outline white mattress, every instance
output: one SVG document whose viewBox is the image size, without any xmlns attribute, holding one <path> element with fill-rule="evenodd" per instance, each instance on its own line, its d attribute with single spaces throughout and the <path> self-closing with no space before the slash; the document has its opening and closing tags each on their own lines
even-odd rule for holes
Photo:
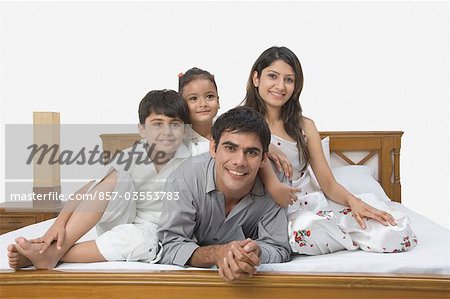
<svg viewBox="0 0 450 299">
<path fill-rule="evenodd" d="M 410 218 L 413 230 L 419 239 L 418 244 L 412 251 L 399 253 L 384 254 L 359 251 L 344 251 L 318 256 L 305 256 L 293 255 L 291 261 L 287 263 L 260 265 L 259 272 L 271 271 L 304 273 L 325 272 L 353 273 L 358 272 L 375 273 L 416 274 L 443 274 L 450 275 L 450 231 L 399 204 L 392 202 L 392 206 L 407 213 Z M 198 268 L 185 268 L 169 265 L 152 264 L 137 262 L 104 262 L 100 263 L 60 263 L 55 270 L 66 271 L 78 270 L 89 271 L 115 270 L 120 271 L 135 270 L 171 270 L 200 269 Z M 0 270 L 8 269 L 6 248 L 8 244 L 13 243 L 16 237 L 21 236 L 28 238 L 41 236 L 54 221 L 49 220 L 44 222 L 28 226 L 23 228 L 0 236 Z M 95 230 L 91 230 L 80 240 L 87 240 L 95 238 L 96 234 Z"/>
</svg>

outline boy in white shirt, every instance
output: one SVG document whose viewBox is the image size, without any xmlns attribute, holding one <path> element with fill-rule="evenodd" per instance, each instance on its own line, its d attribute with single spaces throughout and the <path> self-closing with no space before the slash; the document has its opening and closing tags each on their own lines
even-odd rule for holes
<svg viewBox="0 0 450 299">
<path fill-rule="evenodd" d="M 8 258 L 10 267 L 15 269 L 33 265 L 39 269 L 53 269 L 59 261 L 66 262 L 136 261 L 152 262 L 157 260 L 158 245 L 157 226 L 162 207 L 162 196 L 175 196 L 177 195 L 164 193 L 164 186 L 167 176 L 186 158 L 190 156 L 189 150 L 182 143 L 185 127 L 188 122 L 188 109 L 181 96 L 173 90 L 156 90 L 148 93 L 142 100 L 139 106 L 139 130 L 142 140 L 131 148 L 124 150 L 119 159 L 112 162 L 103 179 L 89 183 L 76 193 L 90 193 L 94 200 L 82 200 L 68 202 L 51 227 L 42 237 L 30 240 L 20 237 L 16 239 L 16 244 L 8 245 Z M 95 225 L 99 235 L 97 239 L 74 244 Z M 122 164 L 123 158 L 132 160 Z"/>
</svg>

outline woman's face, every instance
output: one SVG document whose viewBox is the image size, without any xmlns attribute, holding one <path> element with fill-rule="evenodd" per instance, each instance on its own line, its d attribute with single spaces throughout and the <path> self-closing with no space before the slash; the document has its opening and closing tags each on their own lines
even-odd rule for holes
<svg viewBox="0 0 450 299">
<path fill-rule="evenodd" d="M 263 70 L 260 75 L 255 71 L 253 75 L 253 84 L 258 90 L 260 96 L 268 107 L 281 108 L 291 97 L 294 91 L 295 85 L 295 73 L 291 66 L 282 60 L 277 60 Z"/>
<path fill-rule="evenodd" d="M 210 80 L 204 79 L 197 79 L 190 82 L 182 88 L 182 97 L 188 104 L 190 120 L 192 124 L 208 123 L 212 123 L 213 118 L 216 116 L 219 108 L 219 98 L 214 84 Z"/>
</svg>

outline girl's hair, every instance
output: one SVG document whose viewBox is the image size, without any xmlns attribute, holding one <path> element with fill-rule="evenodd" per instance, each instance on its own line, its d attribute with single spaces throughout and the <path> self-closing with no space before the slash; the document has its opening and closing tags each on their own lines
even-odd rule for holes
<svg viewBox="0 0 450 299">
<path fill-rule="evenodd" d="M 152 113 L 163 115 L 173 118 L 178 118 L 186 124 L 190 123 L 189 122 L 189 115 L 188 108 L 186 103 L 183 99 L 177 92 L 172 90 L 165 89 L 163 90 L 155 90 L 148 92 L 146 96 L 140 102 L 138 111 L 140 124 L 144 125 L 147 117 Z"/>
<path fill-rule="evenodd" d="M 304 165 L 302 170 L 305 170 L 309 159 L 309 154 L 307 149 L 306 142 L 303 132 L 303 122 L 302 109 L 299 101 L 299 97 L 303 87 L 303 74 L 300 62 L 296 55 L 289 49 L 285 47 L 276 47 L 274 46 L 264 51 L 255 62 L 251 69 L 247 85 L 247 92 L 243 102 L 244 106 L 252 107 L 265 116 L 267 111 L 266 105 L 253 83 L 253 75 L 256 71 L 259 78 L 263 70 L 275 61 L 281 60 L 291 66 L 294 71 L 295 77 L 295 84 L 293 93 L 291 97 L 283 106 L 281 110 L 281 118 L 283 121 L 285 130 L 289 136 L 293 138 L 297 143 L 299 154 L 300 165 Z"/>
<path fill-rule="evenodd" d="M 178 91 L 181 96 L 182 94 L 183 88 L 188 84 L 193 81 L 199 79 L 210 80 L 208 81 L 212 82 L 217 92 L 217 85 L 215 81 L 214 75 L 213 75 L 207 71 L 201 69 L 196 67 L 194 67 L 190 69 L 185 73 L 181 73 L 179 74 L 179 78 Z"/>
</svg>

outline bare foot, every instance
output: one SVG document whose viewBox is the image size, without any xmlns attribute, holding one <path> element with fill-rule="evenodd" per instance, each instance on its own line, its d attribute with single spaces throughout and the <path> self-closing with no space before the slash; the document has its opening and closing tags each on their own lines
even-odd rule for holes
<svg viewBox="0 0 450 299">
<path fill-rule="evenodd" d="M 56 260 L 54 256 L 52 257 L 49 249 L 42 254 L 39 253 L 43 245 L 39 243 L 32 243 L 24 238 L 20 237 L 16 239 L 16 244 L 15 246 L 18 252 L 31 261 L 34 266 L 38 269 L 53 269 L 56 265 L 58 261 Z"/>
<path fill-rule="evenodd" d="M 30 266 L 32 265 L 32 263 L 28 258 L 23 255 L 19 253 L 16 247 L 16 244 L 9 244 L 7 248 L 8 254 L 7 253 L 9 266 L 14 269 L 17 269 Z"/>
</svg>

